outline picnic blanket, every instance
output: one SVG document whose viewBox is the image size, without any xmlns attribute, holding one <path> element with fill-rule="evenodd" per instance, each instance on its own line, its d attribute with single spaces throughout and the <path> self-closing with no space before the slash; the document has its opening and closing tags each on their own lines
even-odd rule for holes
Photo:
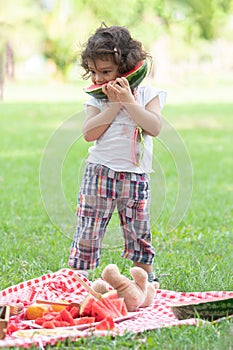
<svg viewBox="0 0 233 350">
<path fill-rule="evenodd" d="M 194 318 L 183 320 L 178 320 L 173 313 L 170 305 L 174 303 L 183 303 L 201 301 L 210 301 L 233 297 L 233 291 L 216 291 L 187 293 L 158 289 L 153 304 L 149 307 L 141 309 L 132 318 L 126 319 L 116 324 L 115 330 L 110 333 L 113 335 L 122 335 L 126 332 L 138 333 L 163 327 L 186 325 L 198 325 L 200 320 Z M 73 270 L 64 268 L 54 273 L 50 273 L 31 280 L 20 283 L 4 290 L 0 291 L 0 304 L 13 303 L 22 303 L 25 307 L 39 299 L 52 301 L 58 299 L 62 299 L 80 303 L 88 293 L 82 285 L 75 279 Z M 97 331 L 91 332 L 86 329 L 75 334 L 58 334 L 51 336 L 46 336 L 36 335 L 32 338 L 20 338 L 13 335 L 6 335 L 5 339 L 0 340 L 0 348 L 11 347 L 17 347 L 28 348 L 33 345 L 42 347 L 49 344 L 54 345 L 59 341 L 67 338 L 76 339 L 80 337 L 87 337 L 91 334 L 105 336 L 107 331 Z M 14 322 L 20 325 L 24 317 L 24 313 L 11 317 L 9 323 Z M 82 277 L 85 282 L 92 284 L 84 277 Z"/>
</svg>

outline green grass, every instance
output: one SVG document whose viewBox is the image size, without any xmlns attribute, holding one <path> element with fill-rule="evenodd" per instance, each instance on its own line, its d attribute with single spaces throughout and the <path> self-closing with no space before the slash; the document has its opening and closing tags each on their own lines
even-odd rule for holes
<svg viewBox="0 0 233 350">
<path fill-rule="evenodd" d="M 153 234 L 156 256 L 154 267 L 156 273 L 167 273 L 171 275 L 161 281 L 161 288 L 182 291 L 233 290 L 232 266 L 233 262 L 232 163 L 233 146 L 232 141 L 233 122 L 232 113 L 233 104 L 212 102 L 206 103 L 168 104 L 164 111 L 164 116 L 174 127 L 181 143 L 183 142 L 190 157 L 193 173 L 189 179 L 193 186 L 191 202 L 182 221 L 169 232 L 166 230 L 168 221 L 171 216 L 178 190 L 179 177 L 175 164 L 180 159 L 175 159 L 159 139 L 155 140 L 156 154 L 155 161 L 162 170 L 166 183 L 160 186 L 158 174 L 152 174 L 152 185 L 153 191 L 151 215 L 153 226 Z M 0 210 L 1 214 L 0 231 L 1 242 L 0 249 L 0 284 L 1 289 L 67 266 L 70 245 L 72 236 L 70 232 L 60 232 L 59 227 L 60 221 L 51 222 L 51 213 L 46 212 L 42 201 L 39 183 L 39 172 L 41 160 L 48 141 L 54 138 L 54 132 L 61 124 L 73 139 L 77 133 L 77 141 L 71 146 L 63 160 L 61 172 L 62 186 L 66 199 L 69 219 L 75 223 L 75 210 L 78 187 L 88 146 L 81 136 L 81 128 L 83 117 L 81 101 L 57 102 L 7 102 L 0 104 L 0 119 L 1 123 L 0 136 Z M 176 327 L 147 332 L 137 335 L 127 334 L 123 337 L 81 340 L 76 343 L 57 344 L 53 349 L 172 349 L 233 349 L 232 345 L 233 327 L 232 322 L 225 322 L 216 326 L 207 325 L 198 327 Z M 99 277 L 105 265 L 115 261 L 126 276 L 131 263 L 120 258 L 121 248 L 121 235 L 115 213 L 107 233 L 100 267 L 90 275 L 92 279 Z M 51 179 L 50 169 L 56 169 L 57 163 L 48 164 L 48 184 Z M 52 196 L 51 202 L 56 207 L 56 197 L 52 187 L 47 192 Z M 114 234 L 116 242 L 111 250 L 110 242 Z M 62 146 L 63 139 L 56 144 Z M 65 215 L 61 221 L 66 221 Z"/>
</svg>

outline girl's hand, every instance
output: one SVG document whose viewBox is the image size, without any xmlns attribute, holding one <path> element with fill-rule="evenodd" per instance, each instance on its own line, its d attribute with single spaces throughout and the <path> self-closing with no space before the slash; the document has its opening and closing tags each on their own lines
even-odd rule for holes
<svg viewBox="0 0 233 350">
<path fill-rule="evenodd" d="M 123 103 L 133 103 L 135 102 L 135 98 L 133 94 L 132 93 L 128 80 L 124 77 L 120 77 L 122 78 L 117 78 L 115 81 L 114 87 L 118 96 L 119 100 Z"/>
<path fill-rule="evenodd" d="M 102 89 L 103 91 L 107 96 L 110 102 L 114 102 L 129 103 L 135 102 L 135 99 L 131 91 L 130 86 L 128 80 L 124 77 L 120 78 L 117 78 L 115 81 L 107 83 Z"/>
<path fill-rule="evenodd" d="M 103 92 L 107 97 L 110 102 L 119 102 L 119 100 L 117 92 L 114 88 L 115 81 L 112 81 L 108 82 L 109 83 L 103 85 L 102 90 Z"/>
</svg>

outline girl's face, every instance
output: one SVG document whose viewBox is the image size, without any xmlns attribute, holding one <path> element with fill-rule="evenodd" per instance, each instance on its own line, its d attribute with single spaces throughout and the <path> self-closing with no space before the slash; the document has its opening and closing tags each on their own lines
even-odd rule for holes
<svg viewBox="0 0 233 350">
<path fill-rule="evenodd" d="M 94 60 L 96 61 L 88 60 L 88 64 L 89 70 L 91 74 L 91 79 L 94 84 L 99 84 L 101 85 L 114 80 L 118 77 L 118 65 L 115 64 L 111 58 L 103 60 L 99 59 Z"/>
</svg>

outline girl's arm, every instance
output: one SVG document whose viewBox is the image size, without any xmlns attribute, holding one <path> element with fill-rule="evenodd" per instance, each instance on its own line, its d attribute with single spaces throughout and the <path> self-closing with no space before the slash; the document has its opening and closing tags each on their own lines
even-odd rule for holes
<svg viewBox="0 0 233 350">
<path fill-rule="evenodd" d="M 122 77 L 123 78 L 117 78 L 113 84 L 109 84 L 107 85 L 109 93 L 114 93 L 118 100 L 125 108 L 130 118 L 148 134 L 152 136 L 157 136 L 161 130 L 162 124 L 162 120 L 160 110 L 160 105 L 158 96 L 154 97 L 144 108 L 139 104 L 135 98 L 132 93 L 127 79 Z"/>
<path fill-rule="evenodd" d="M 154 98 L 147 104 L 145 109 L 142 107 L 135 101 L 131 103 L 125 103 L 124 106 L 126 109 L 131 119 L 139 126 L 148 134 L 154 137 L 158 135 L 159 134 L 162 127 L 162 116 L 161 118 L 159 99 L 157 95 L 155 98 Z"/>
<path fill-rule="evenodd" d="M 122 106 L 118 103 L 111 103 L 106 109 L 101 112 L 97 107 L 91 106 L 92 105 L 87 106 L 86 117 L 83 124 L 82 130 L 84 137 L 86 141 L 91 142 L 97 140 L 107 129 L 114 119 L 118 113 L 121 107 Z"/>
</svg>

